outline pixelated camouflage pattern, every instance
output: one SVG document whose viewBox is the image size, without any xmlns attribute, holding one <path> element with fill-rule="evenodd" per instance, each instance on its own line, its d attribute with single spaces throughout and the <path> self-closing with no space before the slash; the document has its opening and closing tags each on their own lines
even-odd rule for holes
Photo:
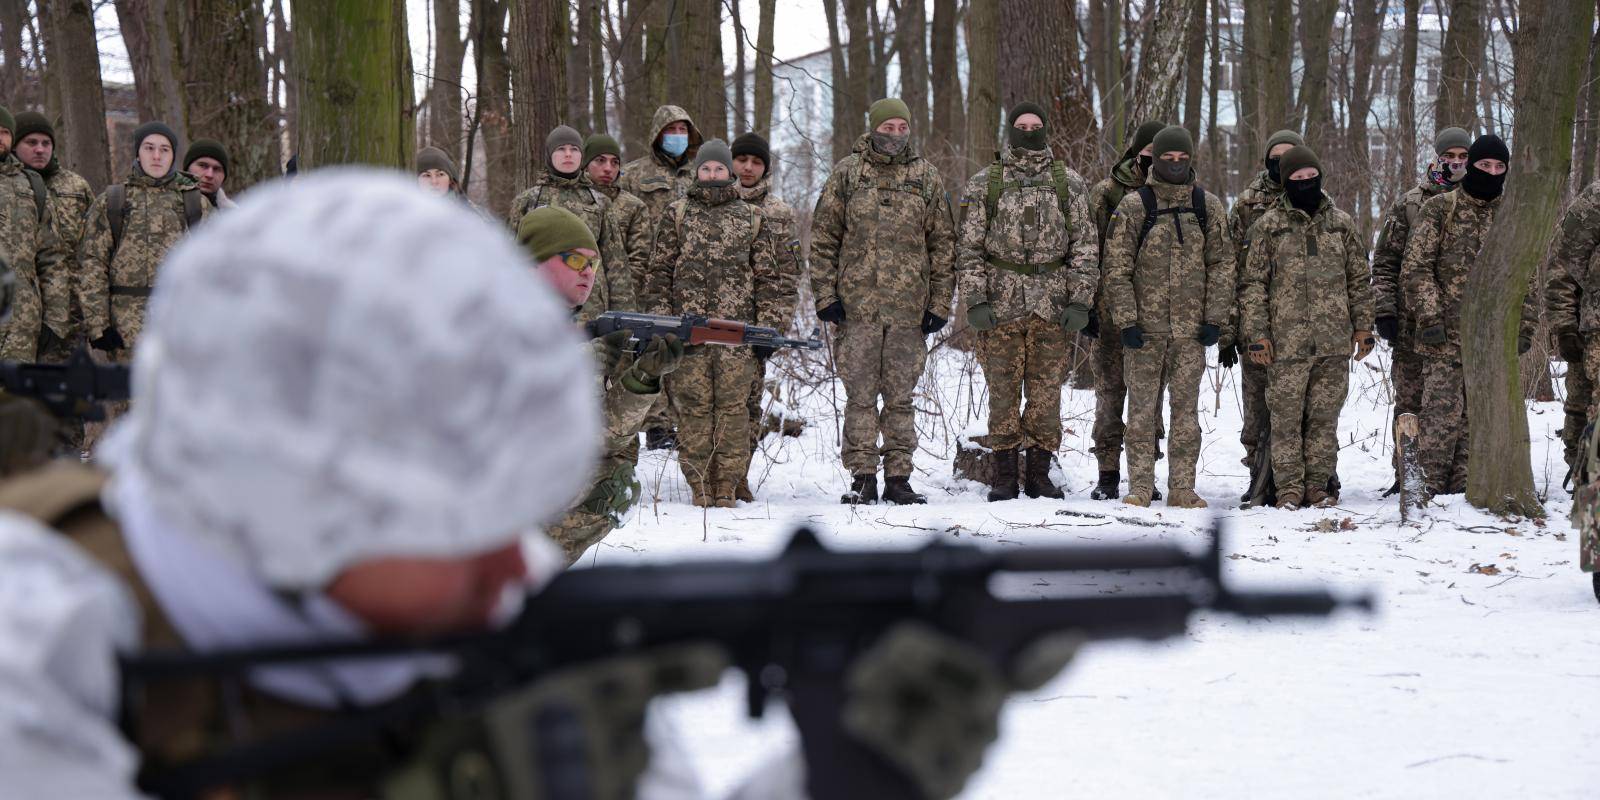
<svg viewBox="0 0 1600 800">
<path fill-rule="evenodd" d="M 684 108 L 672 105 L 663 105 L 653 114 L 651 150 L 648 154 L 624 164 L 616 184 L 621 190 L 637 197 L 644 203 L 649 230 L 654 231 L 661 217 L 672 202 L 685 197 L 694 180 L 693 161 L 704 138 Z M 689 146 L 683 155 L 675 159 L 653 147 L 662 129 L 675 121 L 685 121 L 689 127 Z"/>
<path fill-rule="evenodd" d="M 1271 451 L 1272 473 L 1279 499 L 1290 493 L 1305 498 L 1307 487 L 1325 487 L 1336 472 L 1339 447 L 1338 418 L 1347 396 L 1350 356 L 1346 355 L 1276 360 L 1265 367 L 1267 380 L 1266 403 L 1271 423 Z"/>
<path fill-rule="evenodd" d="M 1091 347 L 1096 400 L 1095 417 L 1092 433 L 1093 447 L 1100 471 L 1119 471 L 1125 430 L 1123 417 L 1126 395 L 1122 344 L 1108 311 L 1102 269 L 1096 291 L 1095 312 L 1099 320 L 1100 334 Z M 1143 181 L 1134 158 L 1125 158 L 1112 168 L 1111 176 L 1098 182 L 1090 191 L 1088 203 L 1098 236 L 1100 261 L 1102 265 L 1106 237 L 1115 208 L 1127 194 L 1136 191 Z"/>
<path fill-rule="evenodd" d="M 87 215 L 95 197 L 88 182 L 78 174 L 64 168 L 58 168 L 46 181 L 54 216 L 55 228 L 67 251 L 66 282 L 56 294 L 58 299 L 45 307 L 45 323 L 54 330 L 66 332 L 51 353 L 40 352 L 40 359 L 46 361 L 62 361 L 70 352 L 72 338 L 81 328 L 82 314 L 72 288 L 81 281 L 81 267 L 77 255 L 77 248 L 82 238 Z"/>
<path fill-rule="evenodd" d="M 1228 214 L 1228 233 L 1235 250 L 1237 268 L 1236 281 L 1242 281 L 1250 240 L 1250 231 L 1257 220 L 1271 208 L 1277 205 L 1283 196 L 1284 188 L 1263 170 L 1257 174 L 1240 194 Z M 1241 346 L 1239 363 L 1241 400 L 1241 442 L 1246 452 L 1244 463 L 1253 464 L 1261 433 L 1270 421 L 1265 399 L 1268 380 L 1265 367 L 1255 364 L 1246 357 Z M 1240 310 L 1236 304 L 1231 327 L 1236 332 L 1241 329 Z M 1240 346 L 1233 336 L 1225 336 L 1219 345 L 1223 347 Z"/>
<path fill-rule="evenodd" d="M 780 330 L 786 329 L 792 323 L 798 309 L 798 285 L 805 268 L 793 208 L 773 193 L 769 175 L 752 187 L 735 186 L 742 200 L 760 208 L 763 220 L 763 229 L 771 238 L 786 310 Z"/>
<path fill-rule="evenodd" d="M 872 148 L 870 134 L 864 134 L 855 143 L 852 154 L 835 165 L 818 198 L 813 217 L 809 264 L 816 309 L 821 309 L 842 300 L 849 324 L 856 321 L 891 326 L 918 326 L 926 312 L 948 319 L 952 311 L 955 238 L 948 201 L 937 168 L 919 156 L 910 144 L 891 158 Z"/>
<path fill-rule="evenodd" d="M 183 192 L 199 191 L 197 183 L 180 171 L 161 179 L 150 178 L 136 166 L 124 182 L 129 212 L 123 222 L 123 237 L 119 248 L 112 254 L 112 235 L 106 211 L 107 194 L 103 193 L 93 203 L 78 251 L 82 280 L 77 287 L 79 305 L 82 310 L 85 336 L 92 342 L 114 326 L 131 351 L 142 330 L 149 297 L 111 293 L 112 286 L 144 289 L 154 285 L 158 268 L 168 251 L 187 231 Z M 202 221 L 216 212 L 209 203 L 201 202 Z"/>
<path fill-rule="evenodd" d="M 986 205 L 990 170 L 981 170 L 968 181 L 961 205 L 958 246 L 955 267 L 959 289 L 969 305 L 988 301 L 1001 323 L 1032 315 L 1057 323 L 1070 302 L 1092 307 L 1099 280 L 1098 258 L 1099 244 L 1089 213 L 1082 178 L 1070 170 L 1065 171 L 1069 189 L 1068 218 L 1064 218 L 1052 174 L 1053 160 L 1049 152 L 1007 148 L 1002 155 L 1002 182 L 1022 184 L 1002 192 L 996 203 L 995 219 L 989 219 Z M 992 259 L 1023 265 L 1062 262 L 1048 271 L 1027 274 L 995 265 Z"/>
<path fill-rule="evenodd" d="M 1424 472 L 1427 489 L 1432 494 L 1464 492 L 1467 478 L 1469 427 L 1464 389 L 1464 374 L 1458 350 L 1443 356 L 1424 354 L 1420 399 L 1419 430 L 1417 441 L 1417 459 Z"/>
<path fill-rule="evenodd" d="M 1149 335 L 1169 335 L 1190 340 L 1197 335 L 1202 323 L 1215 324 L 1227 335 L 1235 304 L 1235 265 L 1232 246 L 1224 228 L 1225 211 L 1220 200 L 1205 192 L 1210 231 L 1202 231 L 1196 214 L 1161 215 L 1134 259 L 1138 236 L 1146 215 L 1138 193 L 1126 195 L 1114 213 L 1107 236 L 1103 266 L 1106 293 L 1113 327 L 1105 336 L 1138 324 Z M 1168 184 L 1151 177 L 1147 182 L 1155 191 L 1158 209 L 1191 206 L 1192 183 Z"/>
<path fill-rule="evenodd" d="M 1001 322 L 995 329 L 978 333 L 978 354 L 987 387 L 989 408 L 989 446 L 997 450 L 1038 447 L 1054 452 L 1059 449 L 1062 436 L 1060 411 L 1062 386 L 1066 379 L 1073 338 L 1056 321 L 1047 321 L 1035 314 Z"/>
<path fill-rule="evenodd" d="M 637 310 L 638 296 L 644 275 L 648 267 L 653 231 L 643 202 L 633 195 L 622 191 L 614 186 L 596 188 L 609 198 L 604 229 L 605 240 L 600 242 L 606 252 L 601 255 L 608 267 L 607 280 L 612 292 L 632 303 L 627 310 Z"/>
<path fill-rule="evenodd" d="M 626 234 L 616 229 L 617 218 L 610 213 L 611 198 L 594 185 L 586 172 L 570 179 L 558 177 L 546 170 L 533 186 L 518 195 L 513 201 L 507 221 L 513 232 L 527 212 L 550 205 L 568 210 L 584 221 L 594 235 L 600 249 L 601 265 L 597 270 L 594 294 L 606 310 L 637 310 L 638 304 L 636 287 L 629 265 Z"/>
<path fill-rule="evenodd" d="M 1467 277 L 1478 258 L 1484 239 L 1504 196 L 1485 202 L 1458 189 L 1431 197 L 1424 203 L 1408 239 L 1401 275 L 1405 302 L 1412 308 L 1415 332 L 1439 323 L 1445 327 L 1447 339 L 1444 345 L 1426 345 L 1418 342 L 1417 349 L 1425 358 L 1447 357 L 1459 360 L 1460 336 L 1460 314 Z M 1537 321 L 1536 292 L 1529 291 L 1524 299 L 1518 335 L 1532 337 Z"/>
<path fill-rule="evenodd" d="M 835 327 L 834 350 L 839 375 L 847 393 L 841 452 L 843 464 L 852 475 L 876 474 L 881 463 L 886 477 L 910 477 L 917 443 L 913 395 L 924 368 L 927 351 L 926 340 L 919 327 L 911 325 L 900 326 L 850 321 Z"/>
<path fill-rule="evenodd" d="M 1300 359 L 1350 355 L 1352 336 L 1356 330 L 1372 330 L 1373 307 L 1366 248 L 1352 218 L 1324 195 L 1316 214 L 1309 216 L 1283 199 L 1256 220 L 1250 232 L 1244 271 L 1238 282 L 1242 340 L 1249 344 L 1265 338 L 1272 342 L 1275 359 Z"/>
<path fill-rule="evenodd" d="M 0 162 L 0 259 L 10 266 L 13 277 L 11 315 L 0 334 L 0 358 L 27 361 L 36 360 L 40 332 L 46 324 L 58 336 L 65 338 L 69 333 L 70 252 L 56 230 L 53 205 L 47 201 L 42 220 L 37 197 L 20 161 L 8 156 Z"/>
<path fill-rule="evenodd" d="M 1586 364 L 1568 364 L 1563 380 L 1565 393 L 1563 404 L 1563 425 L 1560 432 L 1564 462 L 1571 472 L 1578 464 L 1583 452 L 1583 433 L 1591 416 L 1591 411 L 1595 401 L 1594 392 L 1594 375 L 1590 374 Z M 1588 351 L 1593 347 L 1600 347 L 1600 336 L 1591 342 L 1585 341 L 1585 361 L 1588 362 Z"/>
<path fill-rule="evenodd" d="M 746 405 L 751 384 L 757 372 L 757 360 L 748 348 L 709 346 L 688 351 L 678 368 L 666 377 L 666 389 L 677 424 L 678 436 L 678 463 L 695 499 L 734 499 L 736 488 L 749 464 L 750 421 Z"/>
<path fill-rule="evenodd" d="M 1371 259 L 1371 281 L 1375 303 L 1375 316 L 1395 316 L 1399 322 L 1399 334 L 1394 346 L 1414 349 L 1411 305 L 1402 295 L 1400 275 L 1411 230 L 1417 219 L 1423 204 L 1430 198 L 1444 192 L 1449 188 L 1436 183 L 1425 175 L 1418 186 L 1413 187 L 1396 199 L 1385 215 Z"/>
<path fill-rule="evenodd" d="M 1154 457 L 1159 433 L 1163 394 L 1167 395 L 1170 419 L 1168 443 L 1168 498 L 1178 489 L 1194 489 L 1196 467 L 1201 444 L 1198 410 L 1200 381 L 1207 362 L 1205 348 L 1191 336 L 1148 335 L 1142 348 L 1125 350 L 1125 382 L 1128 388 L 1128 420 L 1126 434 L 1129 492 L 1150 497 L 1154 486 Z"/>
<path fill-rule="evenodd" d="M 1587 335 L 1600 328 L 1600 181 L 1595 181 L 1583 190 L 1568 208 L 1561 221 L 1559 231 L 1546 267 L 1548 276 L 1545 292 L 1547 321 L 1551 330 L 1556 333 L 1575 332 Z"/>
</svg>

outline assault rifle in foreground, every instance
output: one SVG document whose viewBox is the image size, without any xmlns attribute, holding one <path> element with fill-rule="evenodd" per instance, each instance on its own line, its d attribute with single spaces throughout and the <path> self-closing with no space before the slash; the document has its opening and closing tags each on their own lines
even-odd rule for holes
<svg viewBox="0 0 1600 800">
<path fill-rule="evenodd" d="M 413 729 L 442 719 L 491 718 L 481 728 L 514 732 L 512 751 L 489 760 L 567 772 L 529 796 L 582 796 L 549 788 L 593 784 L 570 773 L 589 769 L 569 744 L 592 730 L 581 726 L 569 736 L 543 735 L 561 714 L 525 712 L 506 724 L 507 698 L 557 671 L 604 663 L 606 659 L 701 643 L 714 644 L 747 677 L 749 714 L 759 717 L 771 696 L 785 699 L 800 732 L 810 798 L 912 798 L 921 795 L 911 780 L 848 731 L 842 717 L 851 693 L 847 682 L 852 665 L 888 631 L 910 621 L 925 625 L 977 652 L 1017 685 L 1031 684 L 1018 676 L 1033 670 L 1038 685 L 1061 666 L 1038 670 L 1039 645 L 1067 636 L 1074 644 L 1119 639 L 1158 640 L 1183 635 L 1197 612 L 1213 612 L 1253 617 L 1326 616 L 1343 607 L 1371 608 L 1370 597 L 1342 599 L 1322 590 L 1243 592 L 1223 582 L 1220 533 L 1197 555 L 1173 543 L 991 549 L 940 541 L 910 552 L 831 551 L 803 528 L 777 557 L 762 561 L 713 561 L 568 570 L 532 597 L 512 624 L 492 633 L 426 642 L 363 643 L 202 655 L 149 653 L 123 659 L 124 697 L 138 697 L 138 687 L 176 678 L 227 675 L 265 666 L 433 654 L 455 660 L 456 676 L 383 707 L 343 715 L 333 723 L 243 747 L 152 775 L 141 787 L 160 796 L 177 796 L 317 758 L 333 763 L 339 748 L 394 739 L 394 729 Z M 521 751 L 531 737 L 545 743 Z"/>
<path fill-rule="evenodd" d="M 619 330 L 627 330 L 632 334 L 630 341 L 636 349 L 641 349 L 655 336 L 674 334 L 687 345 L 713 344 L 731 346 L 748 345 L 774 348 L 821 349 L 820 330 L 814 330 L 810 339 L 795 339 L 783 337 L 777 329 L 693 314 L 676 316 L 617 311 L 607 311 L 588 323 L 587 330 L 591 338 L 603 337 Z"/>
<path fill-rule="evenodd" d="M 0 389 L 9 394 L 37 400 L 57 417 L 97 421 L 104 418 L 103 403 L 128 399 L 130 390 L 129 369 L 125 364 L 99 364 L 92 361 L 86 348 L 79 346 L 64 364 L 50 364 L 0 361 Z"/>
</svg>

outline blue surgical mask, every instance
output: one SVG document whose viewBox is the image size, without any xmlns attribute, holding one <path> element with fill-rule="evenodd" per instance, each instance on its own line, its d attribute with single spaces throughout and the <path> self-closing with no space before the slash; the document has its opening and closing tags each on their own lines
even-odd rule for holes
<svg viewBox="0 0 1600 800">
<path fill-rule="evenodd" d="M 664 134 L 661 138 L 661 147 L 663 151 L 675 157 L 683 155 L 686 151 L 688 147 L 689 138 L 687 134 Z"/>
</svg>

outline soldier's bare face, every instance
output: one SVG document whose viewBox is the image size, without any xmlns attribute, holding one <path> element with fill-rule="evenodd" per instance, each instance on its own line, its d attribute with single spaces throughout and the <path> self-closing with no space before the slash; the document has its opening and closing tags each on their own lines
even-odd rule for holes
<svg viewBox="0 0 1600 800">
<path fill-rule="evenodd" d="M 222 186 L 226 176 L 222 164 L 216 159 L 204 156 L 196 159 L 190 164 L 188 171 L 198 179 L 202 192 L 209 194 L 215 194 Z"/>
<path fill-rule="evenodd" d="M 907 120 L 899 118 L 895 118 L 886 120 L 875 128 L 875 132 L 898 136 L 904 136 L 909 135 L 909 124 Z"/>
<path fill-rule="evenodd" d="M 673 134 L 687 135 L 689 132 L 689 127 L 686 121 L 679 120 L 670 123 L 660 130 L 662 135 Z"/>
<path fill-rule="evenodd" d="M 1294 145 L 1286 143 L 1281 143 L 1272 147 L 1269 151 L 1268 158 L 1279 158 L 1292 149 Z"/>
<path fill-rule="evenodd" d="M 0 159 L 10 152 L 13 139 L 13 133 L 8 129 L 0 128 Z"/>
<path fill-rule="evenodd" d="M 1503 174 L 1507 171 L 1507 167 L 1506 163 L 1497 159 L 1484 158 L 1474 162 L 1473 166 L 1482 171 L 1491 175 L 1499 175 Z"/>
<path fill-rule="evenodd" d="M 1014 124 L 1014 127 L 1025 132 L 1038 130 L 1044 127 L 1043 121 L 1038 115 L 1031 113 L 1025 113 L 1017 118 Z"/>
<path fill-rule="evenodd" d="M 587 170 L 591 178 L 599 186 L 610 186 L 615 182 L 620 172 L 620 160 L 617 156 L 609 154 L 601 154 L 590 161 Z"/>
<path fill-rule="evenodd" d="M 733 158 L 734 171 L 738 177 L 742 186 L 747 187 L 754 187 L 764 176 L 767 166 L 758 156 L 746 154 L 741 154 Z"/>
<path fill-rule="evenodd" d="M 1468 152 L 1466 148 L 1458 147 L 1452 147 L 1443 152 L 1439 158 L 1441 166 L 1450 171 L 1459 172 L 1464 169 L 1468 159 Z"/>
<path fill-rule="evenodd" d="M 431 193 L 439 195 L 444 195 L 450 190 L 450 176 L 442 170 L 434 169 L 428 169 L 418 174 L 418 181 L 420 186 Z"/>
<path fill-rule="evenodd" d="M 1316 167 L 1307 166 L 1298 169 L 1288 176 L 1288 180 L 1309 180 L 1316 177 L 1320 174 Z"/>
<path fill-rule="evenodd" d="M 539 271 L 554 289 L 574 308 L 582 305 L 588 298 L 592 290 L 595 276 L 598 253 L 586 248 L 580 248 L 574 251 L 590 258 L 589 265 L 581 271 L 572 269 L 560 254 L 539 262 Z"/>
<path fill-rule="evenodd" d="M 708 161 L 698 168 L 696 177 L 698 181 L 728 181 L 731 177 L 727 168 L 723 163 L 716 161 Z"/>
<path fill-rule="evenodd" d="M 1169 151 L 1160 155 L 1160 158 L 1163 160 L 1182 163 L 1190 160 L 1190 154 L 1180 151 Z"/>
<path fill-rule="evenodd" d="M 551 164 L 557 172 L 569 174 L 579 171 L 582 159 L 582 152 L 580 148 L 570 144 L 564 144 L 557 148 L 551 155 Z"/>
<path fill-rule="evenodd" d="M 16 153 L 18 157 L 25 165 L 36 170 L 45 168 L 53 156 L 53 140 L 48 136 L 42 133 L 31 133 L 18 142 L 16 148 Z"/>
<path fill-rule="evenodd" d="M 137 155 L 140 166 L 146 175 L 157 178 L 166 176 L 171 170 L 174 158 L 173 146 L 164 136 L 152 135 L 144 138 L 139 147 Z"/>
<path fill-rule="evenodd" d="M 341 572 L 327 588 L 326 595 L 365 623 L 373 632 L 383 635 L 422 635 L 481 629 L 489 625 L 508 588 L 526 581 L 527 567 L 518 542 L 485 553 L 465 558 L 383 558 L 362 562 Z"/>
</svg>

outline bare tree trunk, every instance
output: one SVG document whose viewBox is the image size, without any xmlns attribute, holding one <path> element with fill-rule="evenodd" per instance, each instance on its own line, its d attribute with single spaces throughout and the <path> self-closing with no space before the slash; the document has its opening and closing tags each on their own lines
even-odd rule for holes
<svg viewBox="0 0 1600 800">
<path fill-rule="evenodd" d="M 1050 112 L 1050 141 L 1053 151 L 1069 163 L 1080 164 L 1096 160 L 1099 147 L 1099 133 L 1089 85 L 1083 72 L 1078 46 L 1073 4 L 1068 0 L 1001 0 L 998 28 L 1008 32 L 1004 47 L 999 49 L 998 60 L 1001 104 L 1008 109 L 1023 101 L 1039 103 Z M 974 152 L 974 158 L 981 158 L 985 153 Z"/>
<path fill-rule="evenodd" d="M 868 0 L 844 0 L 844 12 L 847 37 L 845 54 L 848 62 L 843 112 L 847 133 L 846 151 L 865 122 L 868 107 L 876 98 L 872 97 L 872 86 L 871 35 L 868 16 Z"/>
<path fill-rule="evenodd" d="M 298 152 L 300 170 L 335 164 L 360 163 L 400 168 L 410 161 L 414 142 L 409 133 L 410 93 L 403 10 L 395 0 L 291 0 L 299 95 L 300 129 Z"/>
<path fill-rule="evenodd" d="M 1484 9 L 1483 0 L 1450 0 L 1449 24 L 1441 54 L 1440 83 L 1435 129 L 1453 125 L 1475 130 L 1478 118 L 1477 105 L 1478 84 L 1484 51 L 1483 21 Z"/>
<path fill-rule="evenodd" d="M 938 168 L 949 192 L 955 192 L 965 179 L 958 168 L 964 147 L 965 118 L 958 71 L 948 66 L 956 63 L 957 0 L 934 0 L 934 11 L 931 30 L 931 64 L 946 65 L 932 72 L 932 94 L 931 125 L 924 139 L 924 148 Z"/>
<path fill-rule="evenodd" d="M 822 0 L 830 42 L 829 50 L 831 71 L 831 118 L 832 122 L 831 159 L 836 163 L 849 155 L 859 122 L 854 121 L 847 110 L 851 107 L 847 97 L 849 91 L 848 80 L 849 72 L 838 20 L 838 0 Z"/>
<path fill-rule="evenodd" d="M 4 59 L 4 64 L 0 66 L 0 98 L 10 105 L 14 113 L 31 104 L 25 92 L 26 87 L 22 36 L 28 11 L 28 0 L 0 0 L 0 54 Z"/>
<path fill-rule="evenodd" d="M 1579 187 L 1586 186 L 1595 178 L 1597 150 L 1600 145 L 1600 29 L 1590 39 L 1588 64 L 1584 95 L 1585 116 L 1580 149 L 1581 154 L 1579 178 Z M 1596 12 L 1600 15 L 1600 0 L 1596 1 Z"/>
<path fill-rule="evenodd" d="M 74 101 L 60 106 L 61 122 L 57 129 L 59 154 L 63 165 L 83 176 L 95 192 L 102 190 L 112 179 L 105 104 L 93 7 L 91 0 L 46 0 L 43 7 L 48 15 L 45 23 L 52 31 L 46 58 L 59 73 L 64 95 L 72 97 Z"/>
<path fill-rule="evenodd" d="M 1218 105 L 1220 92 L 1222 56 L 1220 31 L 1228 6 L 1223 0 L 1211 0 L 1211 16 L 1209 28 L 1210 45 L 1210 58 L 1208 78 L 1208 103 L 1206 133 L 1205 137 L 1208 147 L 1207 169 L 1209 174 L 1208 184 L 1220 192 L 1226 192 L 1232 187 L 1225 187 L 1222 178 L 1227 172 L 1221 150 L 1221 137 L 1218 125 Z"/>
<path fill-rule="evenodd" d="M 1374 58 L 1382 33 L 1382 21 L 1387 12 L 1388 0 L 1351 0 L 1353 68 L 1350 73 L 1350 93 L 1348 103 L 1348 121 L 1343 149 L 1346 176 L 1334 178 L 1331 182 L 1334 197 L 1340 206 L 1351 211 L 1366 242 L 1370 242 L 1373 224 L 1370 205 L 1378 179 L 1370 162 L 1368 117 L 1380 70 L 1375 67 Z"/>
<path fill-rule="evenodd" d="M 773 52 L 776 0 L 759 0 L 759 17 L 755 54 L 753 98 L 754 112 L 751 129 L 770 139 L 773 116 Z"/>
<path fill-rule="evenodd" d="M 188 0 L 184 19 L 186 41 L 206 43 L 191 48 L 186 65 L 187 139 L 210 138 L 223 142 L 229 149 L 232 163 L 229 178 L 230 192 L 239 192 L 255 183 L 276 176 L 280 171 L 281 147 L 275 113 L 267 97 L 266 69 L 260 56 L 266 42 L 259 39 L 261 6 L 253 0 Z"/>
<path fill-rule="evenodd" d="M 868 98 L 875 99 L 888 96 L 887 79 L 887 66 L 891 53 L 885 47 L 889 38 L 886 33 L 875 1 L 867 4 L 869 14 L 869 79 Z"/>
<path fill-rule="evenodd" d="M 999 39 L 999 17 L 997 4 L 981 2 L 969 6 L 967 20 L 967 43 L 969 75 L 965 160 L 958 173 L 962 178 L 973 173 L 993 157 L 1000 123 L 998 59 Z"/>
<path fill-rule="evenodd" d="M 565 4 L 546 0 L 512 0 L 509 43 L 513 108 L 514 174 L 518 186 L 529 186 L 535 181 L 545 162 L 542 145 L 546 134 L 560 123 L 567 110 L 566 40 L 564 29 Z"/>
<path fill-rule="evenodd" d="M 749 124 L 748 92 L 746 63 L 746 41 L 747 31 L 744 25 L 738 2 L 730 2 L 729 7 L 734 34 L 735 49 L 734 82 L 734 119 L 729 127 L 729 134 L 736 136 L 755 127 Z"/>
<path fill-rule="evenodd" d="M 1194 17 L 1185 31 L 1186 38 L 1184 71 L 1185 77 L 1183 124 L 1196 142 L 1201 141 L 1201 110 L 1204 93 L 1206 39 L 1208 30 L 1206 23 L 1208 0 L 1201 0 L 1196 6 Z"/>
<path fill-rule="evenodd" d="M 1156 119 L 1171 120 L 1176 119 L 1179 81 L 1182 76 L 1186 41 L 1185 33 L 1202 14 L 1203 0 L 1164 0 L 1152 20 L 1141 50 L 1132 106 L 1134 119 Z"/>
<path fill-rule="evenodd" d="M 186 130 L 184 86 L 184 58 L 177 37 L 176 0 L 117 0 L 115 6 L 134 77 L 135 91 L 141 119 L 164 121 L 178 131 Z"/>
<path fill-rule="evenodd" d="M 1121 38 L 1122 30 L 1123 0 L 1088 0 L 1090 13 L 1089 58 L 1104 117 L 1104 134 L 1101 154 L 1107 162 L 1121 152 L 1126 135 L 1127 123 Z"/>
<path fill-rule="evenodd" d="M 685 84 L 685 94 L 682 103 L 706 138 L 728 138 L 728 119 L 721 46 L 721 4 L 716 0 L 687 0 L 684 22 L 684 56 L 691 61 L 684 73 L 695 76 Z"/>
<path fill-rule="evenodd" d="M 504 0 L 471 0 L 473 39 L 477 62 L 477 115 L 484 148 L 484 161 L 487 180 L 486 206 L 497 215 L 507 211 L 519 186 L 515 175 L 516 148 L 510 101 L 510 60 L 504 45 L 507 8 Z"/>
<path fill-rule="evenodd" d="M 1572 122 L 1590 32 L 1571 21 L 1590 16 L 1590 0 L 1522 0 L 1520 24 L 1513 42 L 1516 78 L 1516 144 L 1507 189 L 1474 270 L 1468 276 L 1461 317 L 1476 322 L 1463 330 L 1462 352 L 1470 429 L 1467 499 L 1476 506 L 1503 514 L 1544 516 L 1535 490 L 1530 460 L 1526 407 L 1519 381 L 1516 342 L 1521 306 L 1531 278 L 1550 243 L 1571 165 Z"/>
<path fill-rule="evenodd" d="M 49 52 L 59 52 L 58 47 L 54 42 L 56 35 L 49 11 L 50 0 L 38 0 L 38 15 L 30 21 L 34 31 L 33 49 L 35 63 L 41 65 L 42 79 L 44 85 L 43 104 L 49 114 L 59 115 L 64 107 L 64 90 L 62 76 L 62 65 L 54 63 L 45 55 Z"/>
<path fill-rule="evenodd" d="M 1417 163 L 1416 142 L 1418 126 L 1415 98 L 1415 89 L 1421 0 L 1404 0 L 1404 26 L 1402 34 L 1401 56 L 1397 70 L 1400 147 L 1402 162 L 1406 169 L 1414 169 Z"/>
<path fill-rule="evenodd" d="M 433 0 L 433 16 L 435 39 L 433 73 L 429 91 L 429 118 L 428 141 L 459 161 L 462 154 L 463 127 L 462 118 L 462 88 L 461 83 L 466 46 L 460 34 L 460 0 Z"/>
<path fill-rule="evenodd" d="M 1330 75 L 1330 44 L 1334 19 L 1339 6 L 1339 0 L 1300 0 L 1300 34 L 1303 68 L 1296 118 L 1304 121 L 1302 129 L 1307 146 L 1320 154 L 1328 153 L 1327 147 L 1332 141 L 1332 103 L 1329 89 Z"/>
<path fill-rule="evenodd" d="M 927 142 L 931 134 L 929 127 L 929 70 L 927 56 L 927 41 L 928 31 L 925 4 L 919 0 L 902 0 L 897 13 L 895 35 L 900 62 L 900 84 L 899 95 L 906 103 L 913 117 L 910 121 L 914 136 L 920 142 Z"/>
<path fill-rule="evenodd" d="M 652 92 L 655 80 L 647 68 L 646 40 L 647 14 L 653 0 L 631 0 L 627 3 L 615 38 L 614 57 L 621 67 L 622 133 L 620 141 L 629 157 L 636 156 L 648 150 L 650 133 L 645 130 L 649 127 L 654 109 L 659 100 Z"/>
<path fill-rule="evenodd" d="M 292 155 L 298 152 L 299 120 L 299 93 L 294 52 L 294 41 L 287 24 L 287 16 L 284 10 L 284 0 L 272 0 L 274 21 L 274 43 L 281 56 L 280 69 L 284 77 L 285 100 L 284 109 L 285 133 L 290 146 Z"/>
</svg>

